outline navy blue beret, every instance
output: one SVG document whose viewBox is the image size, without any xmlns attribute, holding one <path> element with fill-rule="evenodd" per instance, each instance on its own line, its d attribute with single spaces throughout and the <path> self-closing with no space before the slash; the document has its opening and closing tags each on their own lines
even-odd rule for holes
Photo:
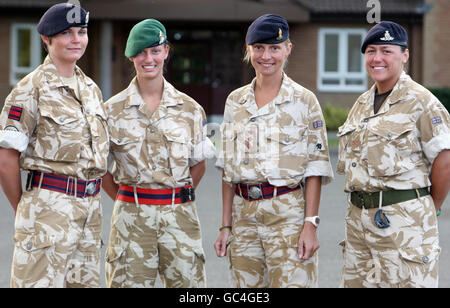
<svg viewBox="0 0 450 308">
<path fill-rule="evenodd" d="M 386 44 L 397 45 L 407 47 L 408 37 L 406 30 L 401 26 L 394 22 L 388 21 L 383 21 L 370 29 L 365 38 L 361 48 L 361 52 L 364 53 L 368 45 L 372 44 L 375 45 L 382 45 Z"/>
<path fill-rule="evenodd" d="M 246 38 L 246 44 L 251 45 L 257 43 L 273 44 L 277 44 L 283 42 L 289 38 L 289 27 L 287 21 L 282 17 L 278 15 L 271 14 L 267 14 L 257 18 L 249 27 L 247 31 Z"/>
<path fill-rule="evenodd" d="M 39 23 L 37 27 L 38 32 L 43 35 L 48 36 L 53 36 L 59 33 L 72 27 L 87 27 L 89 19 L 89 13 L 82 8 L 70 3 L 61 3 L 52 6 L 47 10 L 41 18 Z"/>
</svg>

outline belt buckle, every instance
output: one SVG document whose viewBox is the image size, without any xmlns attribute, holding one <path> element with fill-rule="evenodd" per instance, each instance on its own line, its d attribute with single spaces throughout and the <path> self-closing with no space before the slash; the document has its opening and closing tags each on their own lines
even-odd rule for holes
<svg viewBox="0 0 450 308">
<path fill-rule="evenodd" d="M 193 188 L 188 188 L 182 187 L 180 190 L 180 199 L 182 203 L 184 203 L 188 201 L 195 201 L 195 192 Z"/>
<path fill-rule="evenodd" d="M 262 191 L 260 187 L 254 186 L 249 189 L 248 190 L 248 196 L 252 198 L 253 199 L 257 199 L 261 198 L 262 194 Z"/>
<path fill-rule="evenodd" d="M 91 182 L 85 185 L 85 189 L 84 196 L 89 195 L 93 195 L 95 193 L 97 181 L 92 181 L 94 182 Z"/>
<path fill-rule="evenodd" d="M 357 198 L 359 199 L 361 206 L 361 208 L 365 208 L 365 202 L 363 192 L 358 191 L 357 193 L 356 191 Z"/>
</svg>

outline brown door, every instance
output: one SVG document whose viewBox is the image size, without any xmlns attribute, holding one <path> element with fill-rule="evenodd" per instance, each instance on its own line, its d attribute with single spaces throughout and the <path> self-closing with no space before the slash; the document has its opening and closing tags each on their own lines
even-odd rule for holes
<svg viewBox="0 0 450 308">
<path fill-rule="evenodd" d="M 168 63 L 168 70 L 166 75 L 169 81 L 179 90 L 194 98 L 198 103 L 202 105 L 207 114 L 223 114 L 224 105 L 226 98 L 231 91 L 241 86 L 243 65 L 242 60 L 243 54 L 242 33 L 237 30 L 232 31 L 208 30 L 175 30 L 168 33 L 169 40 L 173 47 L 173 51 Z"/>
</svg>

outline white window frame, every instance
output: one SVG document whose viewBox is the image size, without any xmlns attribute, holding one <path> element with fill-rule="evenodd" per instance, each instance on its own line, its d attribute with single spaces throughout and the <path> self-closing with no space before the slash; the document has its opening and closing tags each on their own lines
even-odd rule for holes
<svg viewBox="0 0 450 308">
<path fill-rule="evenodd" d="M 37 31 L 37 24 L 29 23 L 13 23 L 11 26 L 11 34 L 10 32 L 11 41 L 10 56 L 11 54 L 10 65 L 10 85 L 14 86 L 21 80 L 15 77 L 19 73 L 24 74 L 28 74 L 41 64 L 42 55 L 41 40 L 39 33 Z M 31 35 L 30 36 L 31 41 L 30 46 L 31 50 L 30 55 L 30 66 L 26 67 L 22 67 L 17 65 L 18 45 L 18 30 L 22 29 L 30 30 Z"/>
<path fill-rule="evenodd" d="M 347 72 L 348 64 L 348 39 L 349 35 L 361 35 L 363 40 L 366 35 L 368 30 L 360 28 L 320 28 L 319 33 L 318 48 L 319 52 L 318 59 L 318 71 L 317 80 L 318 90 L 322 92 L 345 92 L 349 93 L 354 92 L 362 92 L 367 90 L 367 76 L 365 68 L 364 54 L 361 54 L 361 72 Z M 338 72 L 325 72 L 325 38 L 327 34 L 338 35 L 338 49 L 339 53 L 338 58 Z M 346 85 L 345 80 L 350 78 L 353 79 L 362 79 L 362 85 Z M 340 85 L 329 85 L 323 84 L 323 79 L 340 79 Z"/>
</svg>

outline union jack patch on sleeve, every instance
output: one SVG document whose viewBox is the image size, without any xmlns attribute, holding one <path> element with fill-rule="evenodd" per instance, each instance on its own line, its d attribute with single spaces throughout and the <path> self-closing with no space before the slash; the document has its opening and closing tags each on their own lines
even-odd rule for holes
<svg viewBox="0 0 450 308">
<path fill-rule="evenodd" d="M 8 113 L 8 118 L 18 121 L 20 121 L 21 116 L 22 114 L 23 108 L 16 106 L 11 106 L 9 114 Z"/>
<path fill-rule="evenodd" d="M 323 126 L 323 122 L 319 120 L 320 121 L 317 121 L 313 122 L 313 127 L 316 128 L 314 129 L 319 128 Z"/>
<path fill-rule="evenodd" d="M 442 120 L 440 116 L 438 116 L 433 118 L 432 119 L 432 124 L 437 124 L 442 123 Z"/>
</svg>

